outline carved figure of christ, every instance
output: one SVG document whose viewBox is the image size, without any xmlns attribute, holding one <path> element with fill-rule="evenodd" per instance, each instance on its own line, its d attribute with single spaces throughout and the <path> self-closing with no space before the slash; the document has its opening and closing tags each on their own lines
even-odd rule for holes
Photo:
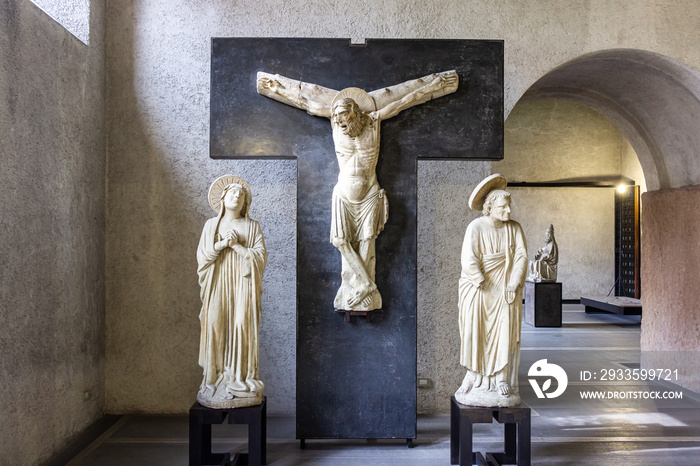
<svg viewBox="0 0 700 466">
<path fill-rule="evenodd" d="M 454 70 L 429 75 L 368 93 L 358 88 L 348 88 L 340 91 L 258 71 L 257 80 L 258 93 L 288 105 L 305 110 L 310 114 L 330 119 L 339 169 L 338 180 L 333 191 L 330 242 L 340 251 L 342 258 L 342 282 L 334 301 L 334 308 L 341 310 L 370 311 L 382 308 L 381 295 L 375 282 L 375 242 L 378 234 L 382 231 L 388 215 L 388 202 L 384 191 L 378 184 L 376 170 L 380 146 L 380 123 L 411 107 L 456 91 L 458 86 L 458 75 Z"/>
</svg>

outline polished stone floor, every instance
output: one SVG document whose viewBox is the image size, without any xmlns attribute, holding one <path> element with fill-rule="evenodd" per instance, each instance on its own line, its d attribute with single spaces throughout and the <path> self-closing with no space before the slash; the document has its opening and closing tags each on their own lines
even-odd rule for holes
<svg viewBox="0 0 700 466">
<path fill-rule="evenodd" d="M 520 383 L 523 400 L 532 408 L 532 465 L 700 465 L 700 395 L 683 389 L 669 381 L 651 381 L 633 380 L 640 365 L 640 317 L 608 314 L 585 314 L 581 305 L 564 305 L 562 328 L 537 328 L 523 324 Z M 269 465 L 449 465 L 449 415 L 418 417 L 418 436 L 409 450 L 402 440 L 308 440 L 302 451 L 295 437 L 294 417 L 268 417 L 267 459 Z M 81 452 L 68 465 L 186 465 L 188 461 L 188 416 L 144 416 L 130 415 L 121 417 L 100 437 Z M 539 399 L 528 381 L 528 372 L 533 363 L 545 359 L 564 368 L 569 378 L 567 389 L 560 397 Z M 222 425 L 213 427 L 213 451 L 241 452 L 246 450 L 246 426 Z M 502 425 L 494 424 L 475 424 L 474 446 L 479 452 L 502 450 Z M 624 393 L 641 399 L 581 399 L 584 391 Z M 644 399 L 646 393 L 671 393 L 681 391 L 683 399 Z M 546 388 L 546 378 L 529 377 L 537 381 L 544 393 L 552 393 L 557 386 Z M 599 380 L 606 376 L 620 376 L 624 380 Z M 581 372 L 590 372 L 590 380 L 582 380 Z"/>
</svg>

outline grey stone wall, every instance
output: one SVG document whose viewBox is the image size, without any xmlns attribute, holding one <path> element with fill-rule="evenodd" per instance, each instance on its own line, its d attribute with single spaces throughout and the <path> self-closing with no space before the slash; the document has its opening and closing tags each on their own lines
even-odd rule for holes
<svg viewBox="0 0 700 466">
<path fill-rule="evenodd" d="M 520 97 L 539 77 L 569 60 L 594 51 L 618 48 L 638 48 L 660 53 L 700 69 L 700 49 L 696 46 L 699 15 L 693 1 L 675 3 L 672 8 L 656 0 L 627 3 L 592 0 L 577 3 L 512 1 L 507 2 L 439 0 L 410 5 L 402 1 L 327 2 L 323 1 L 278 2 L 259 0 L 192 2 L 111 0 L 108 5 L 108 124 L 107 226 L 106 409 L 110 412 L 184 412 L 193 401 L 201 373 L 196 363 L 199 302 L 193 256 L 202 223 L 208 215 L 204 192 L 216 176 L 230 171 L 247 179 L 258 194 L 252 213 L 263 225 L 271 258 L 264 284 L 266 295 L 261 364 L 272 413 L 293 413 L 294 399 L 295 214 L 291 211 L 269 224 L 281 207 L 267 201 L 277 199 L 276 191 L 294 198 L 294 162 L 216 161 L 208 160 L 209 58 L 211 37 L 286 37 L 429 38 L 503 39 L 505 43 L 505 114 L 509 114 Z M 436 320 L 435 308 L 450 315 L 458 267 L 449 263 L 451 251 L 440 248 L 459 243 L 469 219 L 464 202 L 471 191 L 465 187 L 461 201 L 449 188 L 469 185 L 490 170 L 481 165 L 449 169 L 440 163 L 421 167 L 419 262 L 419 269 L 419 316 L 427 316 L 419 325 L 419 372 L 450 381 L 439 392 L 419 394 L 421 412 L 445 411 L 447 387 L 459 379 L 449 358 L 455 348 L 455 333 L 445 334 L 450 319 Z M 455 198 L 455 205 L 441 206 L 443 196 Z M 537 241 L 544 228 L 538 224 L 532 226 Z M 437 233 L 427 233 L 434 223 L 441 226 Z M 421 244 L 440 245 L 434 252 Z M 528 218 L 525 208 L 515 218 Z M 613 169 L 620 170 L 619 157 Z"/>
<path fill-rule="evenodd" d="M 44 461 L 104 413 L 104 265 L 105 178 L 103 9 L 100 2 L 94 2 L 92 15 L 93 39 L 87 47 L 28 0 L 0 1 L 0 238 L 3 246 L 0 275 L 0 402 L 4 410 L 0 424 L 0 464 L 33 465 Z"/>
</svg>

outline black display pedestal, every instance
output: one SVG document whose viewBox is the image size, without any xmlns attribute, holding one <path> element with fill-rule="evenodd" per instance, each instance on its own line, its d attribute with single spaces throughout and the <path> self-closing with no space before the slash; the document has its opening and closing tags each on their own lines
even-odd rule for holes
<svg viewBox="0 0 700 466">
<path fill-rule="evenodd" d="M 525 322 L 536 327 L 562 327 L 562 284 L 558 282 L 537 282 L 525 281 L 525 291 L 524 318 Z"/>
<path fill-rule="evenodd" d="M 249 407 L 225 409 L 216 409 L 204 407 L 197 402 L 189 409 L 189 466 L 216 465 L 226 466 L 241 465 L 259 466 L 266 464 L 266 396 L 262 404 Z M 222 453 L 212 454 L 211 449 L 211 424 L 222 424 L 228 415 L 228 424 L 248 424 L 248 453 L 237 453 L 231 461 L 229 453 Z"/>
<path fill-rule="evenodd" d="M 529 466 L 531 457 L 531 409 L 523 404 L 513 407 L 474 407 L 461 404 L 452 395 L 451 400 L 451 431 L 450 442 L 451 464 L 458 464 L 462 466 L 474 464 L 487 465 L 516 464 L 522 466 Z M 500 453 L 487 452 L 485 457 L 479 452 L 473 452 L 472 432 L 474 423 L 491 423 L 493 419 L 504 425 L 504 452 Z"/>
</svg>

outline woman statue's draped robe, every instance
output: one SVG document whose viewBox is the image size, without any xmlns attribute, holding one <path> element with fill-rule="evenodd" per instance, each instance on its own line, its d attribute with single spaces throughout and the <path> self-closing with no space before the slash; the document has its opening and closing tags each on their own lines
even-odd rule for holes
<svg viewBox="0 0 700 466">
<path fill-rule="evenodd" d="M 466 230 L 461 256 L 462 270 L 459 285 L 459 323 L 461 339 L 460 363 L 469 370 L 481 375 L 482 381 L 474 386 L 469 393 L 455 396 L 460 403 L 482 406 L 511 406 L 520 402 L 517 377 L 520 354 L 520 337 L 522 313 L 522 286 L 527 268 L 526 242 L 521 226 L 515 221 L 504 222 L 500 228 L 495 228 L 485 216 L 473 221 Z M 511 393 L 506 397 L 499 395 L 496 389 L 498 373 L 510 385 Z M 514 301 L 509 304 L 506 299 L 506 289 L 509 285 L 516 290 Z"/>
<path fill-rule="evenodd" d="M 261 313 L 262 278 L 267 256 L 261 229 L 257 222 L 245 217 L 237 228 L 238 242 L 233 248 L 226 247 L 218 253 L 214 248 L 215 242 L 221 239 L 217 230 L 220 222 L 221 216 L 207 220 L 203 230 L 197 252 L 199 281 L 202 306 L 200 314 L 201 332 L 199 363 L 205 372 L 198 396 L 200 404 L 214 408 L 227 408 L 256 405 L 263 402 L 263 383 L 259 380 L 258 365 L 258 338 Z M 235 381 L 243 382 L 248 389 L 237 390 L 232 386 Z"/>
</svg>

